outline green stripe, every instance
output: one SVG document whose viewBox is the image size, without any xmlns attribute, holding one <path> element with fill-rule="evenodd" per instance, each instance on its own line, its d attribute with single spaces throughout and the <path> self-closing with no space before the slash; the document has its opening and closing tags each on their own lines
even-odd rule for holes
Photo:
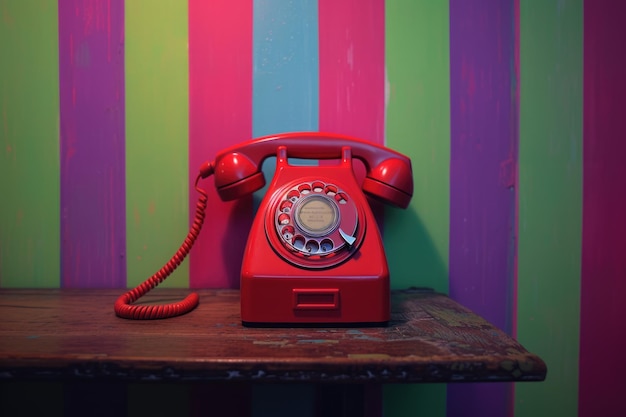
<svg viewBox="0 0 626 417">
<path fill-rule="evenodd" d="M 57 1 L 53 0 L 32 2 L 0 0 L 0 161 L 0 286 L 5 287 L 58 287 L 60 283 L 60 217 L 59 110 L 58 31 Z"/>
<path fill-rule="evenodd" d="M 450 117 L 449 102 L 449 7 L 447 0 L 425 0 L 413 1 L 387 0 L 386 5 L 386 55 L 388 98 L 386 118 L 386 145 L 408 155 L 412 160 L 415 185 L 413 201 L 407 210 L 386 209 L 384 229 L 384 242 L 389 263 L 392 287 L 427 286 L 442 292 L 448 292 L 449 200 Z M 419 385 L 391 386 L 385 388 L 385 416 L 417 415 L 444 416 L 446 406 L 446 386 L 442 385 Z"/>
<path fill-rule="evenodd" d="M 565 2 L 520 1 L 520 86 L 519 207 L 518 292 L 517 333 L 519 341 L 528 349 L 538 354 L 547 362 L 548 374 L 546 382 L 539 384 L 517 384 L 515 416 L 577 416 L 579 333 L 580 269 L 582 201 L 582 128 L 583 0 L 570 0 Z"/>
<path fill-rule="evenodd" d="M 126 138 L 126 207 L 127 229 L 127 280 L 129 286 L 135 286 L 158 270 L 176 251 L 188 232 L 188 97 L 187 2 L 159 2 L 158 8 L 152 0 L 134 0 L 125 2 Z M 166 282 L 169 286 L 184 287 L 188 285 L 188 263 L 184 262 Z"/>
</svg>

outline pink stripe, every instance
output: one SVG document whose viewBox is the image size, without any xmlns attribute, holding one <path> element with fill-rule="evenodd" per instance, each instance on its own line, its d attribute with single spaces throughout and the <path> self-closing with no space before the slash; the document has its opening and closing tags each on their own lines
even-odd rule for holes
<svg viewBox="0 0 626 417">
<path fill-rule="evenodd" d="M 385 7 L 384 0 L 374 0 L 366 2 L 359 0 L 319 0 L 319 130 L 355 136 L 379 144 L 384 144 L 385 110 Z M 372 207 L 381 227 L 383 212 L 381 207 Z M 363 177 L 364 171 L 361 165 L 356 165 L 358 176 Z M 320 165 L 331 162 L 320 160 Z"/>
<path fill-rule="evenodd" d="M 191 221 L 193 216 L 198 195 L 193 186 L 201 162 L 212 159 L 221 148 L 250 139 L 252 129 L 252 2 L 244 0 L 189 0 L 189 142 L 190 188 L 189 200 Z M 252 218 L 252 196 L 247 197 L 231 202 L 225 203 L 220 200 L 213 186 L 213 179 L 208 179 L 199 184 L 209 192 L 208 210 L 203 230 L 190 255 L 190 287 L 238 288 L 241 260 Z"/>
<path fill-rule="evenodd" d="M 385 17 L 384 0 L 376 0 L 365 2 L 358 0 L 319 0 L 319 108 L 319 131 L 328 131 L 355 136 L 380 144 L 384 144 L 385 76 L 384 21 Z"/>
<path fill-rule="evenodd" d="M 384 144 L 385 110 L 385 7 L 384 0 L 374 0 L 366 2 L 359 0 L 319 0 L 319 130 L 355 136 L 379 144 Z M 382 206 L 372 207 L 381 231 L 384 214 Z M 381 388 L 375 387 L 369 398 L 382 397 Z M 356 164 L 357 174 L 361 178 L 365 175 L 362 165 Z M 381 408 L 368 410 L 370 416 L 380 415 Z M 328 161 L 320 161 L 320 165 L 333 163 Z"/>
</svg>

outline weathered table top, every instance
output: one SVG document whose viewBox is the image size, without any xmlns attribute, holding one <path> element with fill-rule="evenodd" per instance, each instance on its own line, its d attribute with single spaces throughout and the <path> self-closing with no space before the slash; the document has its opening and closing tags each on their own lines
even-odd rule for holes
<svg viewBox="0 0 626 417">
<path fill-rule="evenodd" d="M 394 291 L 392 295 L 392 318 L 387 327 L 343 328 L 248 328 L 241 326 L 239 315 L 239 292 L 235 290 L 199 290 L 201 305 L 189 314 L 165 320 L 139 321 L 120 319 L 113 313 L 113 304 L 121 292 L 117 290 L 22 290 L 2 289 L 0 293 L 0 379 L 33 378 L 107 378 L 124 380 L 191 381 L 195 380 L 344 382 L 349 383 L 388 383 L 504 381 L 539 381 L 546 378 L 546 365 L 541 359 L 483 319 L 444 295 L 425 290 Z M 190 290 L 156 289 L 139 301 L 147 303 L 163 303 L 182 299 Z"/>
</svg>

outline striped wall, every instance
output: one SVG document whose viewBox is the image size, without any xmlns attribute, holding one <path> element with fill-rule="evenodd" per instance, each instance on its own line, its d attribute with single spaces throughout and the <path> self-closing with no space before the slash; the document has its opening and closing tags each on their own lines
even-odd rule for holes
<svg viewBox="0 0 626 417">
<path fill-rule="evenodd" d="M 520 112 L 518 180 L 518 230 L 517 309 L 516 332 L 519 339 L 543 355 L 547 363 L 551 364 L 549 381 L 543 389 L 521 386 L 516 388 L 515 412 L 523 414 L 577 415 L 577 394 L 582 398 L 592 393 L 580 390 L 578 366 L 591 359 L 579 355 L 581 256 L 582 199 L 583 187 L 583 138 L 583 105 L 588 105 L 583 99 L 583 28 L 583 2 L 554 3 L 551 7 L 534 8 L 530 3 L 520 1 Z M 599 2 L 586 0 L 586 4 L 603 7 Z M 595 412 L 584 414 L 580 416 L 603 414 Z M 613 413 L 618 413 L 615 403 Z"/>
<path fill-rule="evenodd" d="M 319 130 L 355 135 L 406 153 L 413 160 L 415 196 L 408 210 L 376 207 L 390 264 L 393 287 L 428 286 L 449 294 L 518 339 L 548 362 L 548 377 L 544 383 L 384 386 L 383 415 L 477 416 L 618 416 L 625 366 L 619 355 L 626 350 L 623 297 L 626 293 L 626 229 L 624 188 L 626 145 L 621 124 L 626 93 L 622 48 L 626 3 L 608 0 L 219 0 L 158 1 L 146 0 L 0 0 L 0 274 L 0 287 L 123 288 L 144 281 L 174 253 L 185 236 L 197 194 L 191 185 L 200 164 L 224 147 L 256 136 L 293 130 Z M 208 180 L 210 215 L 190 257 L 164 285 L 188 288 L 238 286 L 239 264 L 258 195 L 227 203 L 221 202 Z M 247 390 L 239 407 L 247 414 L 264 415 L 269 398 L 285 398 L 285 389 L 294 408 L 315 398 L 312 387 L 278 387 Z M 182 402 L 187 416 L 211 411 L 198 389 L 163 388 L 159 396 Z M 126 413 L 142 416 L 141 402 L 150 397 L 139 386 L 122 388 Z M 52 407 L 68 407 L 60 400 Z"/>
</svg>

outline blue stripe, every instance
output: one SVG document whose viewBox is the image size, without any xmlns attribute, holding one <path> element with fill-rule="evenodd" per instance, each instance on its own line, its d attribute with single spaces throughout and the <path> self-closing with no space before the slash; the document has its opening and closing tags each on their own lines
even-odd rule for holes
<svg viewBox="0 0 626 417">
<path fill-rule="evenodd" d="M 255 137 L 282 132 L 304 130 L 317 130 L 319 113 L 318 108 L 318 16 L 316 0 L 306 0 L 287 2 L 280 0 L 255 0 L 253 8 L 253 133 Z"/>
<path fill-rule="evenodd" d="M 253 136 L 257 137 L 284 132 L 297 131 L 318 131 L 319 109 L 318 7 L 317 0 L 296 0 L 288 2 L 281 0 L 254 0 L 253 7 Z M 283 402 L 284 409 L 299 408 L 306 404 L 312 408 L 314 393 L 311 386 L 296 387 L 285 397 L 283 386 L 278 389 L 262 389 L 258 387 L 253 387 L 255 407 L 259 409 L 269 409 L 275 404 Z M 264 163 L 263 170 L 268 184 L 275 172 L 275 158 L 270 158 Z M 255 209 L 267 189 L 263 188 L 255 193 L 254 200 Z M 299 161 L 298 164 L 317 164 L 317 161 Z"/>
<path fill-rule="evenodd" d="M 253 136 L 257 137 L 284 132 L 303 131 L 317 131 L 319 122 L 319 65 L 318 42 L 318 7 L 317 0 L 304 0 L 287 2 L 280 0 L 255 0 L 253 7 Z M 269 158 L 263 166 L 263 171 L 268 184 L 274 173 L 275 158 Z M 258 196 L 265 195 L 266 187 L 255 193 L 255 209 L 258 205 Z M 301 165 L 317 164 L 317 161 L 297 161 Z"/>
</svg>

